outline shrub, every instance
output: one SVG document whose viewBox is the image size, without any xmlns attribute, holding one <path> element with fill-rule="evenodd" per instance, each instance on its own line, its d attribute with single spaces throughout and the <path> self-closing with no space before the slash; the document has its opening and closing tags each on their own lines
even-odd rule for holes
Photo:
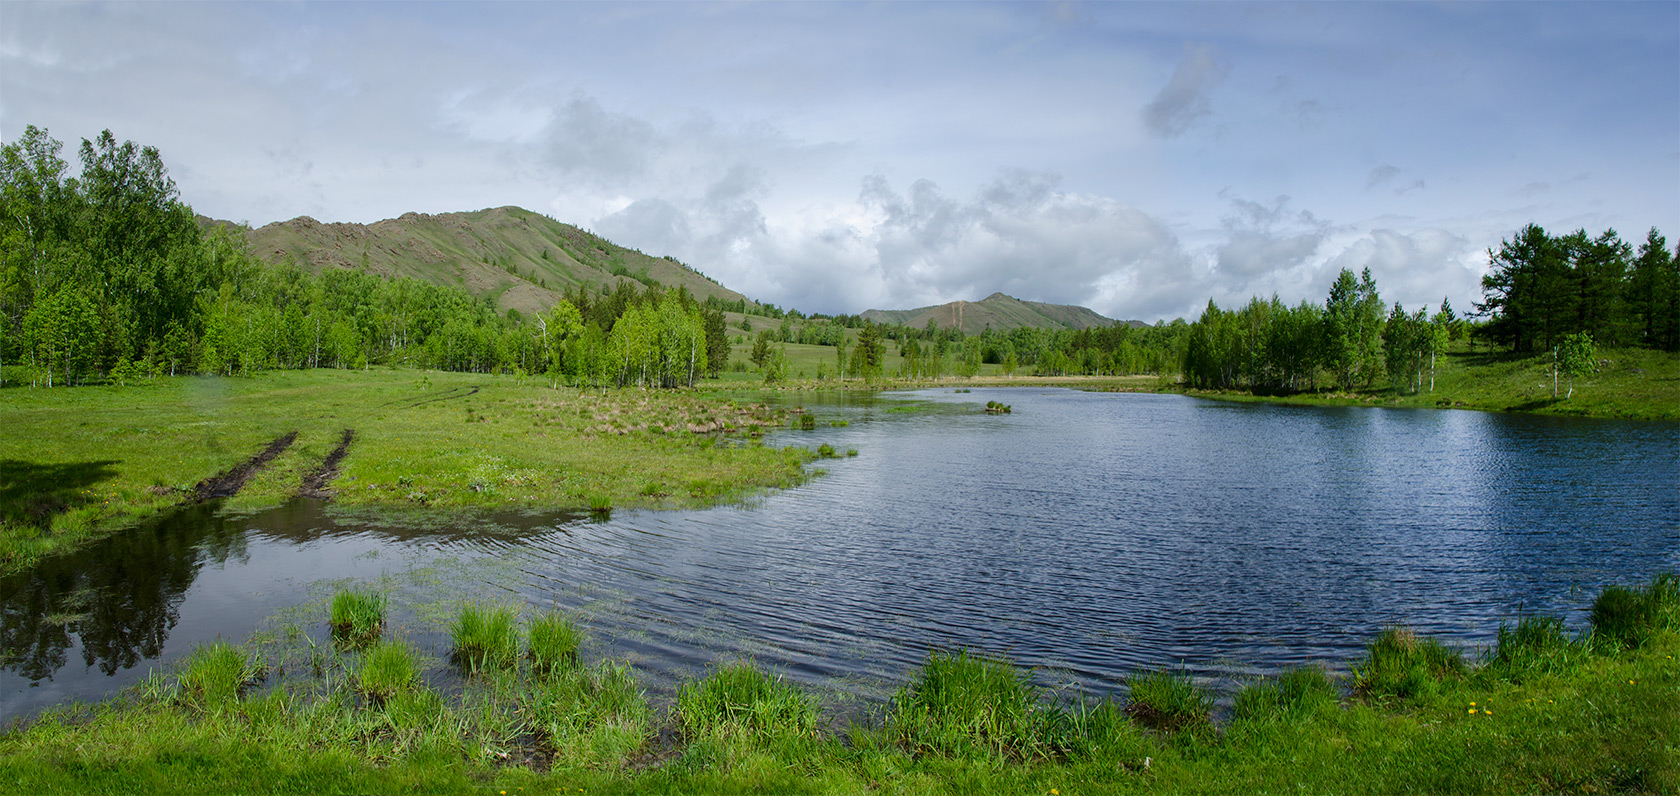
<svg viewBox="0 0 1680 796">
<path fill-rule="evenodd" d="M 1383 629 L 1368 646 L 1368 656 L 1353 668 L 1357 692 L 1369 697 L 1393 696 L 1405 699 L 1423 699 L 1436 693 L 1441 678 L 1461 676 L 1466 670 L 1461 653 L 1449 649 L 1433 638 L 1420 638 L 1409 628 L 1393 626 Z"/>
<path fill-rule="evenodd" d="M 417 677 L 417 673 L 413 653 L 406 644 L 396 641 L 384 641 L 370 648 L 364 655 L 357 682 L 360 691 L 375 702 L 382 702 L 407 689 Z"/>
<path fill-rule="evenodd" d="M 719 668 L 703 680 L 687 683 L 679 691 L 676 711 L 680 727 L 691 736 L 720 732 L 743 732 L 753 738 L 786 737 L 815 737 L 819 713 L 814 701 L 779 675 L 767 675 L 749 664 L 743 663 Z"/>
<path fill-rule="evenodd" d="M 330 624 L 335 638 L 357 645 L 363 645 L 379 636 L 384 626 L 387 600 L 383 594 L 353 590 L 343 590 L 334 595 L 330 608 Z"/>
<path fill-rule="evenodd" d="M 1160 669 L 1126 680 L 1131 694 L 1126 712 L 1142 725 L 1159 730 L 1174 731 L 1197 728 L 1209 724 L 1212 699 L 1194 684 L 1188 673 Z"/>
<path fill-rule="evenodd" d="M 930 752 L 959 756 L 972 755 L 1013 756 L 1023 759 L 1048 756 L 1052 751 L 1045 738 L 1052 719 L 1038 704 L 1038 693 L 1026 675 L 1004 661 L 988 660 L 961 650 L 955 653 L 931 653 L 918 676 L 896 693 L 887 724 L 888 736 L 915 753 Z"/>
<path fill-rule="evenodd" d="M 509 667 L 517 660 L 519 643 L 515 610 L 507 605 L 483 606 L 464 604 L 451 628 L 456 662 L 474 671 L 491 665 Z"/>
<path fill-rule="evenodd" d="M 1593 642 L 1616 649 L 1641 647 L 1659 630 L 1680 628 L 1680 578 L 1670 571 L 1656 575 L 1644 589 L 1630 589 L 1614 585 L 1605 587 L 1593 604 L 1591 615 Z"/>
<path fill-rule="evenodd" d="M 558 612 L 550 612 L 532 619 L 529 626 L 527 655 L 534 669 L 540 672 L 546 672 L 575 665 L 577 661 L 577 651 L 581 636 L 575 625 L 566 617 Z"/>
</svg>

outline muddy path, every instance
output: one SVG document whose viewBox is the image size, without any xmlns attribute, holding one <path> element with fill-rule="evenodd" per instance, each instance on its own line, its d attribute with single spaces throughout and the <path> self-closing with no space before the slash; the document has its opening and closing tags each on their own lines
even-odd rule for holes
<svg viewBox="0 0 1680 796">
<path fill-rule="evenodd" d="M 194 488 L 189 503 L 234 496 L 241 489 L 249 477 L 266 465 L 295 441 L 298 432 L 294 431 L 276 439 L 256 455 L 232 468 L 199 482 Z"/>
<path fill-rule="evenodd" d="M 300 496 L 323 500 L 331 499 L 335 490 L 328 489 L 328 485 L 338 474 L 338 465 L 347 453 L 354 437 L 353 429 L 344 429 L 339 444 L 323 461 L 321 465 L 304 476 L 300 492 Z"/>
</svg>

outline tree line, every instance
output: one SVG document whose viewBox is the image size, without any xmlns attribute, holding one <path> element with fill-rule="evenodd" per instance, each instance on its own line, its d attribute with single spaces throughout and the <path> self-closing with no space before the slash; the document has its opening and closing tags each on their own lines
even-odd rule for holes
<svg viewBox="0 0 1680 796">
<path fill-rule="evenodd" d="M 339 268 L 312 275 L 295 263 L 267 265 L 247 251 L 240 231 L 217 225 L 206 230 L 181 198 L 156 149 L 119 141 L 107 130 L 78 149 L 80 172 L 72 176 L 60 142 L 31 125 L 18 140 L 0 147 L 0 378 L 46 386 L 128 381 L 167 373 L 248 374 L 271 369 L 403 365 L 462 371 L 546 374 L 557 384 L 676 386 L 721 370 L 728 353 L 723 310 L 699 303 L 686 290 L 624 285 L 599 297 L 580 289 L 546 312 L 530 317 L 451 287 Z"/>
<path fill-rule="evenodd" d="M 1489 253 L 1491 269 L 1482 279 L 1483 299 L 1476 308 L 1490 318 L 1486 332 L 1493 339 L 1517 352 L 1552 350 L 1571 334 L 1586 334 L 1608 347 L 1637 346 L 1680 352 L 1680 251 L 1670 252 L 1664 237 L 1653 227 L 1636 253 L 1612 228 L 1593 238 L 1583 230 L 1555 237 L 1532 223 Z"/>
</svg>

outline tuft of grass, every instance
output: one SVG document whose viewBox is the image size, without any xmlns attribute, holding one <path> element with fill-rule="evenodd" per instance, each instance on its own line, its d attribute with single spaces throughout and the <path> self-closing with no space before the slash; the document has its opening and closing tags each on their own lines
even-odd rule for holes
<svg viewBox="0 0 1680 796">
<path fill-rule="evenodd" d="M 418 677 L 413 651 L 404 643 L 397 641 L 384 641 L 372 647 L 365 653 L 357 679 L 357 688 L 372 701 L 381 703 L 408 689 Z"/>
<path fill-rule="evenodd" d="M 588 498 L 590 512 L 596 515 L 604 516 L 610 514 L 613 508 L 613 502 L 610 496 L 602 494 L 591 494 Z"/>
<path fill-rule="evenodd" d="M 543 673 L 576 666 L 581 633 L 570 619 L 556 610 L 534 618 L 529 622 L 527 655 L 534 670 Z"/>
<path fill-rule="evenodd" d="M 1585 651 L 1584 646 L 1571 641 L 1565 634 L 1563 621 L 1560 617 L 1549 615 L 1532 615 L 1520 617 L 1515 627 L 1501 622 L 1496 644 L 1484 658 L 1484 671 L 1518 683 L 1530 675 L 1564 672 L 1571 669 L 1582 661 Z"/>
<path fill-rule="evenodd" d="M 1603 589 L 1591 608 L 1591 624 L 1593 643 L 1617 649 L 1636 649 L 1645 645 L 1656 632 L 1665 629 L 1680 629 L 1680 577 L 1671 571 L 1657 574 L 1644 588 L 1629 588 L 1613 585 Z"/>
<path fill-rule="evenodd" d="M 622 664 L 607 663 L 593 670 L 572 667 L 544 680 L 527 698 L 532 730 L 546 741 L 554 755 L 556 763 L 576 768 L 622 768 L 652 735 L 652 713 L 630 669 Z"/>
<path fill-rule="evenodd" d="M 474 671 L 493 666 L 503 668 L 510 667 L 517 661 L 519 648 L 516 610 L 512 606 L 463 604 L 451 629 L 454 646 L 454 655 L 457 662 L 468 669 Z"/>
<path fill-rule="evenodd" d="M 1421 700 L 1437 694 L 1441 679 L 1460 677 L 1467 670 L 1460 652 L 1448 648 L 1436 639 L 1418 636 L 1411 629 L 1401 626 L 1391 626 L 1383 629 L 1367 647 L 1366 659 L 1353 667 L 1356 692 L 1368 697 L 1392 697 Z"/>
<path fill-rule="evenodd" d="M 330 607 L 330 623 L 334 636 L 357 646 L 363 645 L 377 638 L 382 632 L 385 620 L 387 599 L 384 594 L 347 589 L 337 592 L 332 599 Z"/>
<path fill-rule="evenodd" d="M 951 653 L 932 652 L 916 677 L 896 693 L 887 721 L 887 736 L 915 753 L 934 753 L 959 757 L 984 756 L 1026 759 L 1048 757 L 1052 751 L 1046 737 L 1051 718 L 1039 703 L 1038 694 L 1027 675 L 1007 663 L 970 655 L 966 649 Z"/>
<path fill-rule="evenodd" d="M 1311 715 L 1322 708 L 1335 705 L 1338 700 L 1338 691 L 1334 682 L 1321 666 L 1311 665 L 1284 670 L 1277 678 L 1259 681 L 1246 686 L 1236 695 L 1233 716 L 1236 721 L 1270 720 Z"/>
<path fill-rule="evenodd" d="M 690 736 L 743 734 L 751 738 L 812 738 L 816 735 L 819 718 L 817 706 L 812 699 L 780 676 L 763 673 L 747 662 L 720 667 L 703 679 L 685 684 L 677 696 L 676 715 L 680 728 Z"/>
<path fill-rule="evenodd" d="M 827 443 L 822 443 L 817 450 L 817 455 L 821 458 L 837 458 L 836 449 L 831 445 Z"/>
<path fill-rule="evenodd" d="M 178 677 L 179 696 L 184 703 L 204 710 L 236 699 L 261 675 L 261 669 L 253 662 L 245 651 L 223 640 L 219 639 L 192 651 Z"/>
<path fill-rule="evenodd" d="M 817 424 L 814 415 L 807 413 L 799 416 L 798 424 L 800 429 L 808 431 L 815 430 Z"/>
<path fill-rule="evenodd" d="M 1209 726 L 1213 698 L 1196 686 L 1187 672 L 1160 669 L 1146 672 L 1126 680 L 1130 693 L 1127 712 L 1136 722 L 1152 729 L 1167 731 L 1191 730 Z"/>
</svg>

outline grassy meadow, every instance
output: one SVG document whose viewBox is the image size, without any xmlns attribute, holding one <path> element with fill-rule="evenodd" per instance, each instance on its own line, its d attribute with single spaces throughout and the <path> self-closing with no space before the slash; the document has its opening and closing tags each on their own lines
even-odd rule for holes
<svg viewBox="0 0 1680 796">
<path fill-rule="evenodd" d="M 672 706 L 651 705 L 629 665 L 578 660 L 575 631 L 563 614 L 518 617 L 516 608 L 464 604 L 451 627 L 451 649 L 420 649 L 405 628 L 386 628 L 366 645 L 317 647 L 296 624 L 266 641 L 211 643 L 111 702 L 60 708 L 0 733 L 0 793 L 264 792 L 269 793 L 1004 793 L 1039 794 L 1280 792 L 1371 793 L 1676 792 L 1680 780 L 1680 580 L 1666 573 L 1637 588 L 1607 587 L 1594 602 L 1591 629 L 1571 637 L 1554 618 L 1533 615 L 1501 628 L 1495 647 L 1459 651 L 1396 626 L 1381 631 L 1344 679 L 1309 666 L 1245 684 L 1229 710 L 1214 711 L 1213 696 L 1171 668 L 1133 676 L 1128 700 L 1081 704 L 1055 700 L 1007 661 L 963 651 L 934 652 L 871 717 L 841 727 L 795 683 L 746 661 L 721 662 L 680 689 Z M 440 687 L 425 672 L 453 670 L 460 687 Z"/>
<path fill-rule="evenodd" d="M 395 370 L 321 370 L 272 372 L 249 378 L 178 377 L 122 386 L 0 389 L 0 572 L 16 571 L 40 556 L 65 549 L 194 497 L 199 483 L 234 467 L 294 430 L 296 440 L 251 477 L 229 504 L 238 510 L 274 505 L 300 493 L 305 477 L 320 469 L 350 429 L 354 435 L 329 487 L 340 504 L 372 507 L 590 509 L 700 505 L 737 499 L 759 490 L 796 484 L 810 453 L 719 442 L 720 435 L 749 436 L 785 421 L 769 407 L 684 391 L 552 389 L 542 381 L 495 375 Z"/>
</svg>

